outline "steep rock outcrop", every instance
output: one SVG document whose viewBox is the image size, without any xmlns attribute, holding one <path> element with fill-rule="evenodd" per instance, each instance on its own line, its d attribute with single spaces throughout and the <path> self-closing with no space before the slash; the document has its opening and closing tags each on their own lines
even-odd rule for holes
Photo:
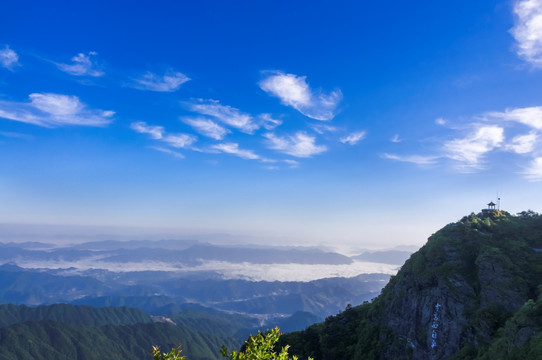
<svg viewBox="0 0 542 360">
<path fill-rule="evenodd" d="M 410 257 L 377 298 L 371 303 L 347 311 L 313 328 L 319 331 L 321 341 L 315 346 L 314 335 L 310 346 L 304 342 L 303 333 L 293 336 L 292 352 L 307 356 L 321 352 L 321 359 L 337 359 L 338 354 L 344 359 L 418 359 L 422 360 L 447 359 L 457 356 L 462 359 L 475 358 L 491 347 L 499 329 L 530 299 L 536 299 L 539 291 L 536 287 L 542 283 L 542 254 L 536 250 L 542 241 L 542 217 L 530 212 L 517 217 L 498 210 L 464 217 L 459 223 L 450 224 L 430 237 L 426 245 Z M 355 321 L 355 344 L 341 343 L 347 350 L 337 352 L 326 338 L 340 339 L 353 337 L 337 325 L 342 323 L 345 329 L 353 327 L 347 321 Z M 516 346 L 523 346 L 531 341 L 536 334 L 535 327 L 520 328 L 514 337 Z"/>
</svg>

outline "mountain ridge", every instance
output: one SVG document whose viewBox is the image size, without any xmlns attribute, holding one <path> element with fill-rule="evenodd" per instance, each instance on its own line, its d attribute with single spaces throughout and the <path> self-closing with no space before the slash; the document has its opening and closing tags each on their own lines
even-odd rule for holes
<svg viewBox="0 0 542 360">
<path fill-rule="evenodd" d="M 291 345 L 292 352 L 303 357 L 312 356 L 316 359 L 415 359 L 423 360 L 456 358 L 461 359 L 478 359 L 495 346 L 493 342 L 519 310 L 529 301 L 533 302 L 533 308 L 538 309 L 542 287 L 542 253 L 534 251 L 542 246 L 542 216 L 532 212 L 524 212 L 515 216 L 499 211 L 488 211 L 466 216 L 458 222 L 449 224 L 431 236 L 426 244 L 410 257 L 373 302 L 348 309 L 336 316 L 328 317 L 325 322 L 311 326 L 304 331 L 285 335 L 281 341 Z M 530 336 L 525 336 L 520 347 L 510 346 L 509 354 L 537 349 L 534 338 L 541 328 L 533 324 Z M 542 356 L 541 350 L 537 350 L 536 356 Z"/>
</svg>

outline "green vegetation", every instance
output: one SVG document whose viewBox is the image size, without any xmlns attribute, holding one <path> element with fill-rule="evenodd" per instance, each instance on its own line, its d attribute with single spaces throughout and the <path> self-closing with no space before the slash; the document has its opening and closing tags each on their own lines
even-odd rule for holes
<svg viewBox="0 0 542 360">
<path fill-rule="evenodd" d="M 240 347 L 240 342 L 227 338 L 202 334 L 170 324 L 161 323 L 139 324 L 124 326 L 110 326 L 94 327 L 66 324 L 50 321 L 40 321 L 13 325 L 0 329 L 0 360 L 98 360 L 135 359 L 147 359 L 152 346 L 158 344 L 163 348 L 173 348 L 180 342 L 186 344 L 185 349 L 191 356 L 191 360 L 221 359 L 217 351 L 224 344 L 231 347 Z"/>
<path fill-rule="evenodd" d="M 230 360 L 298 360 L 295 355 L 292 359 L 288 355 L 288 350 L 289 346 L 287 345 L 281 348 L 279 352 L 277 353 L 275 348 L 281 334 L 277 326 L 277 328 L 271 330 L 267 330 L 263 335 L 260 331 L 256 336 L 250 336 L 248 340 L 245 342 L 244 349 L 245 350 L 228 352 L 227 348 L 223 345 L 221 352 L 222 356 Z M 308 360 L 312 360 L 310 356 Z"/>
<path fill-rule="evenodd" d="M 169 353 L 161 353 L 160 348 L 157 346 L 153 346 L 152 350 L 153 358 L 155 360 L 185 360 L 186 358 L 185 356 L 181 356 L 181 345 L 179 345 L 176 349 L 172 349 Z"/>
<path fill-rule="evenodd" d="M 222 346 L 221 355 L 229 360 L 297 360 L 297 356 L 289 357 L 288 352 L 288 346 L 283 346 L 277 354 L 276 345 L 281 335 L 278 326 L 274 329 L 265 331 L 265 333 L 258 332 L 256 336 L 250 336 L 248 340 L 245 343 L 241 351 L 235 351 L 228 352 L 228 349 L 224 346 Z M 174 348 L 168 353 L 161 353 L 159 346 L 153 346 L 152 351 L 155 360 L 185 360 L 186 356 L 181 356 L 181 344 L 176 349 Z M 312 360 L 309 356 L 308 360 Z"/>
<path fill-rule="evenodd" d="M 211 310 L 205 311 L 198 309 L 187 309 L 169 316 L 169 318 L 179 326 L 187 328 L 205 334 L 217 335 L 227 337 L 238 338 L 244 340 L 252 331 L 258 327 L 258 320 L 250 317 L 238 314 L 230 314 Z"/>
<path fill-rule="evenodd" d="M 310 326 L 304 331 L 288 334 L 280 339 L 279 344 L 291 344 L 292 352 L 301 356 L 312 356 L 316 359 L 379 359 L 444 358 L 467 359 L 542 359 L 542 216 L 530 211 L 514 216 L 506 212 L 489 211 L 466 216 L 458 222 L 448 225 L 430 237 L 426 245 L 410 257 L 373 302 L 347 309 L 322 323 Z"/>
<path fill-rule="evenodd" d="M 32 321 L 52 320 L 57 322 L 78 325 L 94 326 L 113 325 L 127 325 L 141 323 L 152 323 L 151 317 L 144 312 L 138 309 L 123 307 L 96 308 L 89 306 L 78 306 L 66 304 L 59 304 L 35 307 L 30 307 L 23 305 L 4 304 L 6 305 L 0 305 L 0 328 L 14 324 Z"/>
</svg>

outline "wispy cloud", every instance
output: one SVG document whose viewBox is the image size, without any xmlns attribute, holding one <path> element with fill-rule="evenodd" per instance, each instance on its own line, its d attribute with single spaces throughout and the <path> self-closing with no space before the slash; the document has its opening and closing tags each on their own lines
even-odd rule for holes
<svg viewBox="0 0 542 360">
<path fill-rule="evenodd" d="M 451 140 L 444 143 L 444 150 L 447 157 L 461 163 L 461 167 L 466 170 L 480 168 L 482 159 L 485 154 L 501 146 L 504 140 L 504 128 L 497 126 L 479 126 L 471 133 L 465 137 Z"/>
<path fill-rule="evenodd" d="M 515 21 L 514 27 L 511 30 L 511 32 L 517 42 L 517 55 L 538 68 L 542 66 L 542 0 L 521 0 L 516 2 L 514 7 Z"/>
<path fill-rule="evenodd" d="M 259 82 L 260 88 L 266 92 L 279 98 L 284 105 L 290 106 L 302 113 L 304 115 L 310 118 L 324 121 L 334 119 L 337 107 L 342 98 L 342 94 L 340 90 L 336 90 L 329 93 L 325 93 L 321 90 L 315 91 L 310 88 L 306 81 L 306 76 L 298 76 L 277 71 L 272 73 L 264 79 Z"/>
<path fill-rule="evenodd" d="M 326 151 L 327 147 L 323 145 L 316 145 L 315 142 L 316 138 L 300 131 L 293 135 L 282 137 L 277 136 L 273 133 L 264 134 L 264 137 L 268 139 L 268 146 L 272 149 L 297 157 L 306 158 Z"/>
<path fill-rule="evenodd" d="M 216 100 L 206 100 L 200 99 L 196 101 L 185 103 L 191 111 L 204 115 L 210 116 L 227 125 L 238 129 L 243 132 L 251 134 L 260 127 L 256 124 L 252 116 L 242 112 L 238 109 L 230 106 L 220 104 L 220 102 Z"/>
<path fill-rule="evenodd" d="M 534 107 L 529 107 L 521 108 L 507 109 L 503 112 L 488 112 L 482 115 L 482 118 L 487 121 L 501 120 L 518 122 L 538 130 L 542 130 L 542 106 L 538 106 Z M 541 17 L 542 20 L 542 14 Z"/>
<path fill-rule="evenodd" d="M 398 143 L 402 141 L 402 139 L 400 139 L 399 134 L 396 134 L 389 140 L 394 143 Z"/>
<path fill-rule="evenodd" d="M 525 177 L 528 179 L 532 181 L 542 181 L 542 157 L 536 157 L 538 158 L 534 158 L 527 169 L 524 173 Z"/>
<path fill-rule="evenodd" d="M 240 149 L 238 143 L 222 143 L 212 146 L 212 148 L 221 152 L 230 154 L 246 159 L 256 160 L 261 158 L 251 150 Z"/>
<path fill-rule="evenodd" d="M 168 154 L 180 159 L 184 159 L 185 157 L 184 155 L 173 150 L 167 148 L 155 146 L 150 147 L 150 148 L 160 152 Z"/>
<path fill-rule="evenodd" d="M 200 134 L 217 140 L 222 140 L 230 131 L 211 120 L 201 117 L 196 118 L 183 118 L 182 121 L 191 126 Z"/>
<path fill-rule="evenodd" d="M 317 133 L 321 135 L 327 132 L 333 132 L 337 131 L 337 128 L 333 126 L 325 124 L 319 123 L 321 124 L 313 124 L 309 125 L 310 128 Z"/>
<path fill-rule="evenodd" d="M 106 74 L 101 70 L 98 67 L 91 57 L 93 58 L 98 54 L 92 51 L 87 54 L 81 53 L 71 58 L 72 64 L 56 63 L 57 67 L 62 71 L 75 76 L 83 76 L 100 77 Z"/>
<path fill-rule="evenodd" d="M 179 72 L 169 71 L 162 75 L 158 75 L 152 72 L 148 72 L 138 78 L 134 79 L 133 87 L 140 90 L 152 91 L 159 92 L 173 92 L 179 89 L 182 84 L 190 80 L 190 78 Z"/>
<path fill-rule="evenodd" d="M 272 130 L 283 123 L 282 120 L 274 119 L 271 114 L 266 113 L 258 115 L 260 122 L 265 129 L 268 130 Z"/>
<path fill-rule="evenodd" d="M 287 164 L 288 164 L 290 168 L 295 168 L 299 167 L 299 162 L 295 160 L 294 160 L 287 159 L 282 161 Z"/>
<path fill-rule="evenodd" d="M 437 124 L 444 125 L 448 130 L 465 132 L 461 136 L 446 140 L 442 139 L 433 139 L 440 145 L 433 149 L 431 156 L 415 155 L 401 155 L 385 153 L 382 158 L 399 161 L 409 162 L 421 165 L 433 164 L 443 159 L 448 159 L 452 161 L 455 169 L 461 172 L 471 172 L 484 169 L 487 164 L 486 159 L 490 153 L 501 152 L 510 152 L 521 155 L 519 166 L 529 169 L 523 174 L 530 179 L 536 178 L 538 171 L 536 156 L 540 154 L 542 147 L 540 134 L 542 129 L 542 106 L 521 108 L 510 108 L 503 111 L 490 111 L 471 117 L 472 122 L 465 125 L 456 126 L 440 117 L 436 120 Z M 525 156 L 533 156 L 533 163 L 528 166 L 524 164 Z M 525 127 L 530 128 L 529 132 L 525 132 Z M 394 137 L 398 141 L 398 136 Z"/>
<path fill-rule="evenodd" d="M 19 65 L 19 59 L 18 54 L 14 51 L 7 45 L 3 48 L 5 49 L 0 49 L 0 65 L 5 68 L 11 70 L 15 67 Z"/>
<path fill-rule="evenodd" d="M 170 134 L 163 137 L 162 140 L 167 143 L 171 146 L 177 148 L 184 148 L 188 147 L 197 141 L 197 139 L 195 136 L 187 134 Z"/>
<path fill-rule="evenodd" d="M 431 165 L 436 163 L 438 156 L 432 156 L 410 155 L 400 155 L 385 153 L 381 155 L 383 158 L 397 161 L 404 162 L 413 163 L 419 165 Z"/>
<path fill-rule="evenodd" d="M 538 141 L 538 135 L 535 131 L 525 135 L 519 135 L 513 138 L 510 143 L 505 145 L 505 149 L 514 152 L 518 154 L 525 154 L 533 152 Z"/>
<path fill-rule="evenodd" d="M 139 133 L 142 133 L 150 135 L 153 139 L 162 139 L 163 136 L 165 132 L 164 128 L 161 126 L 152 126 L 148 125 L 144 122 L 140 121 L 141 122 L 135 122 L 130 125 L 130 128 L 135 131 Z"/>
<path fill-rule="evenodd" d="M 354 132 L 344 137 L 340 138 L 340 142 L 345 144 L 354 145 L 355 145 L 361 140 L 365 137 L 366 133 L 365 131 L 357 131 L 359 132 Z"/>
<path fill-rule="evenodd" d="M 113 111 L 105 111 L 97 109 L 90 109 L 75 96 L 49 93 L 34 93 L 29 95 L 30 102 L 23 103 L 4 101 L 0 101 L 0 118 L 2 118 L 32 124 L 45 127 L 53 127 L 67 125 L 94 126 L 104 126 L 108 124 L 112 121 Z"/>
<path fill-rule="evenodd" d="M 436 125 L 437 124 L 443 126 L 447 125 L 447 121 L 444 118 L 440 117 L 435 120 Z"/>
<path fill-rule="evenodd" d="M 197 139 L 195 136 L 188 134 L 167 134 L 162 126 L 149 125 L 145 122 L 139 121 L 141 122 L 135 122 L 130 125 L 131 129 L 139 133 L 147 134 L 152 138 L 164 142 L 173 147 L 178 148 L 186 148 L 188 147 L 197 141 Z"/>
</svg>

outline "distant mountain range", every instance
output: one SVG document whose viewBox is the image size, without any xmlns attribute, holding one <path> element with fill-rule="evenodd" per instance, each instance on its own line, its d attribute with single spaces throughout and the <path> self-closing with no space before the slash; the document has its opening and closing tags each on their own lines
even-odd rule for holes
<svg viewBox="0 0 542 360">
<path fill-rule="evenodd" d="M 236 349 L 248 335 L 258 330 L 279 326 L 285 331 L 299 330 L 354 305 L 369 301 L 378 295 L 397 267 L 401 256 L 405 257 L 410 253 L 401 251 L 366 253 L 353 257 L 314 248 L 258 246 L 221 246 L 193 241 L 104 241 L 64 246 L 38 242 L 0 243 L 0 305 L 0 315 L 0 359 L 114 359 L 121 358 L 146 359 L 151 345 L 159 344 L 168 348 L 182 342 L 190 359 L 215 359 L 222 344 Z M 27 347 L 20 341 L 32 341 L 33 347 Z M 295 281 L 296 277 L 311 281 Z M 344 278 L 336 275 L 346 273 Z"/>
<path fill-rule="evenodd" d="M 406 257 L 409 252 L 399 251 L 365 253 L 352 258 L 337 253 L 311 248 L 291 247 L 221 246 L 193 241 L 105 241 L 63 246 L 37 242 L 13 243 L 0 243 L 0 278 L 0 303 L 36 305 L 62 303 L 98 306 L 131 306 L 155 315 L 168 315 L 163 312 L 171 306 L 193 303 L 220 310 L 270 318 L 291 315 L 299 311 L 306 311 L 322 318 L 344 309 L 347 304 L 358 304 L 375 297 L 388 280 L 401 257 Z M 277 278 L 294 279 L 304 272 L 315 272 L 313 281 L 276 281 Z M 345 272 L 345 268 L 356 276 L 337 277 L 324 275 Z M 377 272 L 362 271 L 366 267 Z M 270 281 L 254 281 L 262 278 Z M 386 253 L 390 260 L 386 263 Z"/>
<path fill-rule="evenodd" d="M 69 303 L 102 307 L 111 306 L 128 306 L 141 309 L 153 315 L 168 315 L 167 309 L 172 306 L 193 303 L 225 311 L 249 314 L 269 318 L 290 315 L 298 311 L 307 311 L 322 317 L 341 311 L 348 304 L 357 304 L 375 297 L 390 277 L 384 274 L 372 274 L 362 275 L 352 278 L 336 278 L 315 280 L 310 282 L 257 282 L 245 280 L 191 279 L 176 277 L 172 273 L 159 272 L 125 273 L 120 276 L 115 273 L 104 271 L 91 271 L 87 274 L 67 275 L 60 270 L 24 269 L 14 265 L 7 264 L 0 266 L 0 303 L 8 303 L 34 305 L 61 303 Z"/>
</svg>

